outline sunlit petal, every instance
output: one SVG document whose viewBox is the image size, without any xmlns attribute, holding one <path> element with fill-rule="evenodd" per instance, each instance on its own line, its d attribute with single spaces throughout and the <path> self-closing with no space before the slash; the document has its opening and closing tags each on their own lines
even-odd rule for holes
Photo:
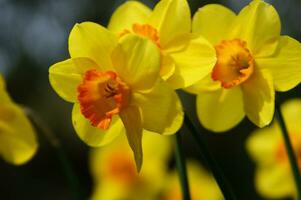
<svg viewBox="0 0 301 200">
<path fill-rule="evenodd" d="M 134 154 L 136 165 L 137 171 L 139 172 L 141 168 L 143 160 L 142 143 L 142 131 L 143 133 L 142 125 L 142 121 L 140 113 L 139 108 L 135 106 L 130 106 L 123 110 L 120 114 L 122 121 L 126 130 L 126 134 L 128 139 L 128 142 Z"/>
<path fill-rule="evenodd" d="M 97 128 L 91 125 L 91 122 L 82 115 L 79 104 L 75 103 L 73 108 L 72 115 L 72 120 L 74 128 L 76 132 L 80 138 L 82 140 L 87 144 L 94 147 L 102 146 L 107 144 L 114 140 L 119 134 L 124 133 L 124 127 L 122 123 L 122 122 L 118 116 L 114 116 L 113 120 L 108 130 L 103 130 L 99 128 Z"/>
<path fill-rule="evenodd" d="M 276 90 L 281 91 L 286 91 L 291 89 L 301 82 L 301 69 L 300 65 L 301 61 L 301 44 L 294 39 L 287 36 L 282 36 L 279 41 L 278 47 L 274 54 L 269 57 L 264 58 L 256 59 L 256 62 L 260 68 L 263 68 L 268 70 L 271 72 Z"/>
<path fill-rule="evenodd" d="M 117 8 L 111 17 L 108 27 L 109 30 L 114 32 L 118 34 L 122 33 L 125 30 L 131 30 L 133 25 L 133 24 L 137 23 L 140 24 L 144 24 L 147 20 L 151 13 L 151 10 L 147 7 L 141 3 L 137 1 L 128 1 L 123 4 Z"/>
<path fill-rule="evenodd" d="M 271 76 L 268 71 L 263 71 L 255 70 L 253 75 L 242 85 L 243 93 L 244 107 L 246 114 L 251 121 L 255 124 L 260 127 L 264 127 L 270 123 L 273 117 L 274 113 L 274 109 L 275 93 Z"/>
<path fill-rule="evenodd" d="M 113 62 L 116 70 L 122 79 L 124 81 L 134 90 L 147 90 L 153 87 L 156 81 L 158 80 L 160 71 L 160 53 L 158 49 L 152 42 L 147 39 L 131 34 L 129 34 L 121 39 L 120 45 L 114 50 L 112 57 Z"/>
<path fill-rule="evenodd" d="M 67 101 L 71 102 L 75 102 L 77 99 L 77 88 L 82 81 L 83 76 L 86 71 L 90 69 L 97 69 L 98 67 L 93 61 L 87 58 L 73 58 L 57 63 L 56 63 L 49 68 L 49 80 L 52 87 L 57 93 L 60 97 Z"/>
<path fill-rule="evenodd" d="M 229 37 L 230 27 L 236 16 L 234 12 L 233 12 L 229 9 L 221 5 L 215 4 L 209 4 L 199 9 L 196 13 L 193 18 L 192 27 L 192 32 L 195 33 L 201 34 L 203 36 L 208 40 L 214 45 L 225 39 L 232 39 L 227 37 Z"/>
<path fill-rule="evenodd" d="M 76 24 L 73 28 L 69 36 L 69 53 L 72 58 L 79 57 L 87 57 L 94 61 L 99 66 L 107 70 L 112 69 L 112 64 L 110 55 L 117 44 L 118 39 L 117 36 L 100 25 L 92 22 L 82 22 L 84 23 Z"/>
<path fill-rule="evenodd" d="M 208 129 L 217 132 L 226 131 L 232 128 L 240 122 L 243 118 L 245 116 L 243 108 L 242 93 L 240 87 L 229 89 L 221 89 L 216 91 L 206 92 L 200 92 L 197 98 L 197 111 L 198 117 L 203 126 Z"/>
</svg>

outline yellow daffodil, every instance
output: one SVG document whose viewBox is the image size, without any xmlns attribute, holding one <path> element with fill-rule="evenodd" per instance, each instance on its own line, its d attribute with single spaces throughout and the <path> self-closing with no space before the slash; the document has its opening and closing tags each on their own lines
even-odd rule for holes
<svg viewBox="0 0 301 200">
<path fill-rule="evenodd" d="M 191 34 L 191 16 L 189 6 L 186 0 L 161 0 L 155 7 L 153 11 L 138 1 L 128 1 L 123 4 L 116 10 L 112 16 L 107 28 L 121 38 L 130 33 L 134 33 L 140 36 L 147 38 L 155 44 L 161 53 L 161 68 L 160 73 L 163 79 L 167 81 L 174 88 L 181 88 L 190 86 L 204 77 L 210 72 L 216 61 L 215 50 L 203 37 Z"/>
<path fill-rule="evenodd" d="M 192 27 L 192 32 L 197 33 L 205 37 L 215 48 L 217 57 L 217 61 L 210 74 L 205 78 L 196 84 L 188 88 L 187 91 L 197 95 L 197 111 L 200 122 L 208 129 L 216 132 L 225 131 L 233 127 L 241 121 L 245 115 L 255 124 L 261 128 L 269 124 L 273 118 L 275 91 L 286 91 L 291 89 L 297 85 L 301 80 L 301 46 L 299 42 L 290 37 L 280 35 L 281 26 L 279 17 L 274 7 L 260 0 L 253 0 L 249 5 L 242 9 L 238 15 L 223 6 L 215 4 L 205 6 L 199 9 L 193 18 Z"/>
<path fill-rule="evenodd" d="M 138 174 L 135 169 L 135 165 L 132 159 L 131 151 L 127 144 L 125 137 L 119 137 L 110 145 L 92 150 L 90 159 L 91 173 L 94 180 L 94 190 L 91 199 L 94 200 L 100 200 L 104 199 L 111 200 L 123 199 L 134 200 L 152 200 L 157 199 L 156 197 L 162 189 L 167 170 L 166 168 L 171 149 L 170 137 L 161 137 L 160 135 L 152 133 L 145 133 L 143 139 L 144 155 L 145 161 L 140 173 Z M 154 154 L 154 145 L 156 147 L 156 151 Z"/>
<path fill-rule="evenodd" d="M 10 163 L 15 165 L 19 165 L 23 164 L 31 159 L 36 152 L 38 147 L 38 144 L 36 139 L 35 132 L 31 124 L 20 107 L 12 101 L 5 89 L 5 84 L 4 80 L 0 74 L 0 156 L 6 161 Z"/>
<path fill-rule="evenodd" d="M 263 196 L 270 198 L 274 198 L 278 199 L 288 197 L 295 197 L 297 200 L 297 194 L 295 188 L 295 183 L 286 151 L 284 141 L 282 137 L 281 130 L 277 122 L 273 122 L 271 126 L 263 129 L 257 130 L 253 133 L 247 141 L 247 150 L 256 163 L 257 166 L 255 180 L 257 191 Z M 286 123 L 296 157 L 299 168 L 301 169 L 301 99 L 295 99 L 289 101 L 282 105 L 281 109 L 284 116 L 285 123 Z"/>
<path fill-rule="evenodd" d="M 188 161 L 187 166 L 189 185 L 190 190 L 191 200 L 222 200 L 223 197 L 213 177 L 209 175 L 209 173 L 205 170 L 195 161 Z M 178 172 L 175 172 L 167 178 L 166 177 L 167 182 L 166 182 L 162 200 L 182 200 L 182 193 L 178 176 Z"/>
<path fill-rule="evenodd" d="M 119 41 L 117 36 L 98 24 L 90 22 L 85 22 L 80 24 L 75 25 L 70 34 L 69 39 L 69 50 L 71 58 L 50 67 L 49 72 L 50 83 L 56 92 L 64 99 L 74 104 L 72 115 L 72 120 L 74 128 L 81 139 L 89 145 L 94 147 L 104 145 L 110 142 L 125 129 L 129 144 L 133 150 L 138 171 L 142 163 L 142 150 L 141 141 L 143 129 L 162 134 L 172 134 L 176 132 L 182 124 L 183 118 L 183 114 L 181 108 L 181 104 L 176 94 L 159 76 L 160 66 L 160 53 L 156 46 L 149 40 L 132 34 L 128 34 Z"/>
</svg>

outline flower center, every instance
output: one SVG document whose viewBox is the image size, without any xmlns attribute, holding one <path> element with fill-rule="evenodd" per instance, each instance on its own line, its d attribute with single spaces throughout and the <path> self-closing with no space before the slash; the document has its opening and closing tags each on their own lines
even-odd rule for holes
<svg viewBox="0 0 301 200">
<path fill-rule="evenodd" d="M 83 81 L 78 87 L 78 98 L 80 105 L 82 114 L 90 121 L 93 126 L 106 130 L 110 125 L 113 115 L 118 114 L 122 109 L 128 105 L 129 101 L 130 94 L 130 90 L 128 86 L 119 78 L 115 72 L 109 71 L 103 72 L 92 69 L 94 70 L 89 70 L 85 73 Z"/>
<path fill-rule="evenodd" d="M 299 168 L 301 171 L 301 138 L 298 134 L 295 134 L 291 135 L 291 140 L 294 151 Z M 281 163 L 289 164 L 287 163 L 289 163 L 287 154 L 285 145 L 282 140 L 279 142 L 278 148 L 276 152 L 276 159 Z"/>
<path fill-rule="evenodd" d="M 221 82 L 222 87 L 226 88 L 230 88 L 240 84 L 247 80 L 252 74 L 254 70 L 254 60 L 249 50 L 248 50 L 246 42 L 239 39 L 234 39 L 232 40 L 225 40 L 215 46 L 217 57 L 217 62 L 214 67 L 211 75 L 213 80 Z"/>
<path fill-rule="evenodd" d="M 151 25 L 145 24 L 133 24 L 132 28 L 132 32 L 144 37 L 148 38 L 156 44 L 158 48 L 161 48 L 159 35 L 157 30 L 153 27 Z M 123 36 L 129 33 L 131 33 L 131 31 L 127 29 L 126 29 L 119 35 L 122 36 Z"/>
</svg>

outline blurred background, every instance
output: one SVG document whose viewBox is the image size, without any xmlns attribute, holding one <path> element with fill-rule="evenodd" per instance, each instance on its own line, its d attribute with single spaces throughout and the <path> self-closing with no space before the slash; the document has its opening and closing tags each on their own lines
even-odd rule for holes
<svg viewBox="0 0 301 200">
<path fill-rule="evenodd" d="M 88 159 L 89 147 L 78 138 L 73 129 L 71 121 L 71 104 L 65 102 L 55 94 L 49 84 L 48 77 L 48 70 L 49 66 L 68 57 L 67 42 L 69 32 L 76 22 L 91 21 L 106 25 L 115 8 L 125 0 L 4 0 L 0 0 L 0 71 L 7 81 L 8 91 L 16 102 L 32 108 L 38 112 L 43 119 L 59 137 L 74 167 L 75 172 L 79 177 L 81 187 L 85 196 L 88 197 L 92 191 L 93 183 L 89 170 Z M 71 195 L 68 184 L 55 154 L 43 136 L 39 133 L 40 148 L 36 156 L 26 165 L 19 167 L 12 166 L 0 159 L 0 199 L 36 200 L 71 199 Z M 256 128 L 246 119 L 234 129 L 224 134 L 213 134 L 201 128 L 204 137 L 211 151 L 224 171 L 226 176 L 234 188 L 239 200 L 259 200 L 264 199 L 256 194 L 253 182 L 255 165 L 250 159 L 245 150 L 245 142 L 247 137 Z M 301 18 L 301 1 L 295 0 L 282 1 L 278 0 L 267 1 L 274 5 L 280 14 L 282 25 L 282 34 L 287 34 L 301 41 L 301 28 L 299 19 Z M 244 0 L 188 0 L 193 14 L 200 7 L 208 3 L 220 3 L 229 7 L 237 12 L 250 1 Z M 197 149 L 188 131 L 184 136 L 185 152 L 188 157 L 199 159 Z M 277 99 L 281 102 L 287 99 L 301 96 L 301 87 L 299 86 L 292 91 L 278 95 Z M 184 102 L 195 117 L 195 97 L 187 94 L 182 94 Z M 147 0 L 143 1 L 152 8 L 158 0 Z"/>
</svg>

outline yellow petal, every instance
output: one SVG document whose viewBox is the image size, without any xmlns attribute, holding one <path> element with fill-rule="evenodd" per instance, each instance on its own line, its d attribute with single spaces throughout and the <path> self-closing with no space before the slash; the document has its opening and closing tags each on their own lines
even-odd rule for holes
<svg viewBox="0 0 301 200">
<path fill-rule="evenodd" d="M 179 98 L 173 89 L 164 82 L 160 81 L 150 92 L 146 93 L 133 93 L 133 103 L 137 105 L 141 108 L 142 117 L 143 121 L 143 128 L 150 131 L 162 134 L 173 134 L 177 132 L 181 128 L 183 121 L 183 115 L 182 106 Z"/>
<path fill-rule="evenodd" d="M 288 129 L 290 133 L 294 133 L 295 134 L 300 132 L 301 134 L 301 125 L 300 127 L 301 121 L 301 100 L 299 99 L 290 99 L 290 100 L 281 105 L 281 110 L 283 115 Z"/>
<path fill-rule="evenodd" d="M 198 198 L 202 199 L 211 200 L 218 200 L 223 199 L 222 195 L 216 182 L 209 172 L 204 169 L 200 164 L 199 162 L 192 160 L 188 160 L 187 164 L 189 183 L 190 189 L 193 199 L 198 199 Z M 198 189 L 200 188 L 204 188 L 202 190 Z"/>
<path fill-rule="evenodd" d="M 130 198 L 127 196 L 129 196 L 127 188 L 120 184 L 111 180 L 105 180 L 107 181 L 103 181 L 101 184 L 97 184 L 94 188 L 92 195 L 90 199 L 93 200 L 109 200 L 126 199 Z"/>
<path fill-rule="evenodd" d="M 161 0 L 155 7 L 153 12 L 150 17 L 149 23 L 159 31 L 160 41 L 163 48 L 167 43 L 175 37 L 182 34 L 189 33 L 191 28 L 190 9 L 188 4 L 186 0 Z"/>
<path fill-rule="evenodd" d="M 216 81 L 213 81 L 212 77 L 211 79 L 211 74 L 208 74 L 205 78 L 197 82 L 191 86 L 188 87 L 184 89 L 185 91 L 190 93 L 193 94 L 198 94 L 202 92 L 206 92 L 215 91 L 221 88 L 221 86 L 220 82 Z"/>
<path fill-rule="evenodd" d="M 192 32 L 195 33 L 201 34 L 203 36 L 214 45 L 219 43 L 221 41 L 227 39 L 231 39 L 227 37 L 229 37 L 230 27 L 236 16 L 234 12 L 233 12 L 229 9 L 221 5 L 215 4 L 209 4 L 199 9 L 196 13 L 193 18 L 192 25 Z"/>
<path fill-rule="evenodd" d="M 191 40 L 192 36 L 190 33 L 186 33 L 188 34 L 183 34 L 175 37 L 168 42 L 164 47 L 164 48 L 165 49 L 161 48 L 161 65 L 160 76 L 165 80 L 166 80 L 172 76 L 175 72 L 175 63 L 170 54 L 180 52 L 186 49 L 189 44 Z"/>
<path fill-rule="evenodd" d="M 132 90 L 147 90 L 153 87 L 156 81 L 158 80 L 160 71 L 160 53 L 157 47 L 150 40 L 138 36 L 133 34 L 129 34 L 121 38 L 120 45 L 113 51 L 112 58 L 115 68 L 122 80 L 129 84 Z"/>
<path fill-rule="evenodd" d="M 236 125 L 243 119 L 244 115 L 242 93 L 239 87 L 235 87 L 231 89 L 221 89 L 216 91 L 208 92 L 201 92 L 197 97 L 197 111 L 198 117 L 202 125 L 206 128 L 210 130 L 215 132 L 219 132 L 226 131 L 232 128 Z"/>
<path fill-rule="evenodd" d="M 144 131 L 143 134 L 143 152 L 144 162 L 141 171 L 138 175 L 135 169 L 135 164 L 132 155 L 132 151 L 128 144 L 126 135 L 121 135 L 109 145 L 100 148 L 96 148 L 91 151 L 90 162 L 91 173 L 94 180 L 94 183 L 104 186 L 103 184 L 111 181 L 127 189 L 127 194 L 123 194 L 117 199 L 127 199 L 125 195 L 132 196 L 134 191 L 136 199 L 145 199 L 146 195 L 162 189 L 162 183 L 163 185 L 166 171 L 166 162 L 168 161 L 171 151 L 171 137 L 165 137 L 161 135 L 153 133 L 148 133 Z M 143 183 L 139 189 L 139 195 L 137 192 L 137 186 L 135 183 L 138 181 Z M 154 154 L 154 144 L 157 147 Z M 158 176 L 154 176 L 155 173 Z"/>
<path fill-rule="evenodd" d="M 244 108 L 247 116 L 254 124 L 262 128 L 270 123 L 273 117 L 274 113 L 274 107 L 275 93 L 271 76 L 268 71 L 263 71 L 255 70 L 252 76 L 246 81 L 242 84 L 244 104 Z"/>
<path fill-rule="evenodd" d="M 49 68 L 49 77 L 50 83 L 52 87 L 57 93 L 60 97 L 69 102 L 75 102 L 77 98 L 77 89 L 78 85 L 82 82 L 82 77 L 85 72 L 90 69 L 97 68 L 99 67 L 91 60 L 87 58 L 72 58 L 67 60 L 57 63 L 53 65 Z"/>
<path fill-rule="evenodd" d="M 0 73 L 0 90 L 5 88 L 5 82 L 3 77 Z"/>
<path fill-rule="evenodd" d="M 274 126 L 276 125 L 274 123 L 272 126 L 257 130 L 253 133 L 251 135 L 248 139 L 246 145 L 248 152 L 253 159 L 254 160 L 260 165 L 267 165 L 274 164 L 276 161 L 276 152 L 279 146 L 279 141 L 283 140 L 281 139 L 281 133 L 278 126 Z"/>
<path fill-rule="evenodd" d="M 77 103 L 73 106 L 72 117 L 73 126 L 80 139 L 90 146 L 95 147 L 102 146 L 107 144 L 114 140 L 118 135 L 124 132 L 124 127 L 119 117 L 118 116 L 114 116 L 111 124 L 108 130 L 102 130 L 91 125 L 91 124 L 88 119 L 85 118 L 82 114 L 80 110 L 80 105 Z"/>
<path fill-rule="evenodd" d="M 170 56 L 166 55 L 165 55 L 161 57 L 161 64 L 160 75 L 163 80 L 167 80 L 168 78 L 172 76 L 175 71 L 175 64 L 173 60 Z"/>
<path fill-rule="evenodd" d="M 136 171 L 131 149 L 128 144 L 126 134 L 121 134 L 113 141 L 109 145 L 103 146 L 99 148 L 95 148 L 91 149 L 90 158 L 90 167 L 92 176 L 95 184 L 101 184 L 104 182 L 111 181 L 116 182 L 123 186 L 128 185 L 132 181 L 136 179 L 137 172 Z"/>
<path fill-rule="evenodd" d="M 186 33 L 187 34 L 182 34 L 174 37 L 163 47 L 161 47 L 161 52 L 162 50 L 163 55 L 167 55 L 185 50 L 189 44 L 191 40 L 197 37 L 197 35 L 196 34 Z"/>
<path fill-rule="evenodd" d="M 169 159 L 170 154 L 172 151 L 172 138 L 168 136 L 164 136 L 154 133 L 143 130 L 143 148 L 145 161 L 142 170 L 147 169 L 151 169 L 148 167 L 144 165 L 147 165 L 151 166 L 151 161 L 146 161 L 149 160 L 153 160 L 153 161 L 157 160 L 157 162 L 163 164 L 161 165 L 165 165 L 167 160 Z M 154 144 L 156 144 L 156 149 L 154 154 L 154 152 Z M 156 171 L 161 170 L 156 167 Z"/>
<path fill-rule="evenodd" d="M 6 91 L 6 87 L 4 78 L 1 75 L 0 73 L 0 101 L 3 106 L 6 103 L 11 103 L 11 99 L 7 92 Z"/>
<path fill-rule="evenodd" d="M 110 20 L 108 27 L 109 30 L 114 32 L 118 34 L 125 30 L 125 29 L 130 30 L 132 29 L 132 25 L 135 23 L 141 24 L 145 24 L 145 23 L 147 19 L 150 15 L 151 14 L 151 10 L 147 7 L 141 3 L 137 1 L 127 1 L 117 8 L 115 12 L 113 14 Z"/>
<path fill-rule="evenodd" d="M 259 67 L 266 69 L 270 71 L 273 77 L 275 88 L 278 91 L 286 91 L 291 89 L 301 82 L 301 69 L 300 65 L 301 61 L 301 44 L 297 41 L 287 36 L 282 36 L 280 38 L 278 47 L 274 54 L 269 57 L 256 59 L 256 62 Z"/>
<path fill-rule="evenodd" d="M 197 161 L 189 160 L 188 159 L 187 166 L 188 177 L 189 183 L 189 187 L 191 199 L 204 200 L 218 200 L 223 199 L 218 187 L 215 181 L 211 175 L 204 169 L 200 165 Z M 167 175 L 166 182 L 167 182 L 164 186 L 165 190 L 163 195 L 167 197 L 166 199 L 171 199 L 173 200 L 178 199 L 182 199 L 181 188 L 179 180 L 179 176 L 177 172 L 173 171 L 172 173 Z"/>
<path fill-rule="evenodd" d="M 126 108 L 120 113 L 120 116 L 125 127 L 128 140 L 128 142 L 134 154 L 135 161 L 137 170 L 139 172 L 141 168 L 143 160 L 142 143 L 142 130 L 143 132 L 142 125 L 142 121 L 140 113 L 139 108 L 135 106 L 130 106 Z"/>
<path fill-rule="evenodd" d="M 295 187 L 292 175 L 290 172 L 290 168 L 286 167 L 282 167 L 275 164 L 268 167 L 264 167 L 260 168 L 256 171 L 255 182 L 256 184 L 256 188 L 261 195 L 267 198 L 272 199 L 276 198 L 278 199 L 282 199 L 285 197 L 292 197 L 295 193 L 294 189 Z"/>
<path fill-rule="evenodd" d="M 241 39 L 247 42 L 247 46 L 255 57 L 262 57 L 271 55 L 275 50 L 277 46 L 280 35 L 280 31 L 281 27 L 280 20 L 277 12 L 274 7 L 268 4 L 261 0 L 254 0 L 240 12 L 233 25 L 234 26 L 230 28 L 233 30 L 232 37 Z"/>
<path fill-rule="evenodd" d="M 216 61 L 216 55 L 215 50 L 211 44 L 201 36 L 193 37 L 185 49 L 179 52 L 174 53 L 170 55 L 174 61 L 175 65 L 175 73 L 166 81 L 174 88 L 182 88 L 187 87 L 193 84 L 202 79 L 210 73 Z"/>
<path fill-rule="evenodd" d="M 0 154 L 3 159 L 12 164 L 19 165 L 23 164 L 31 159 L 37 151 L 38 145 L 34 129 L 22 110 L 18 106 L 11 102 L 4 105 L 0 105 Z"/>
<path fill-rule="evenodd" d="M 87 57 L 94 61 L 97 65 L 106 70 L 112 69 L 111 54 L 113 50 L 117 44 L 118 39 L 116 35 L 112 33 L 102 26 L 95 23 L 89 22 L 83 22 L 85 23 L 76 24 L 71 31 L 69 38 L 69 52 L 72 58 L 79 57 Z"/>
</svg>

